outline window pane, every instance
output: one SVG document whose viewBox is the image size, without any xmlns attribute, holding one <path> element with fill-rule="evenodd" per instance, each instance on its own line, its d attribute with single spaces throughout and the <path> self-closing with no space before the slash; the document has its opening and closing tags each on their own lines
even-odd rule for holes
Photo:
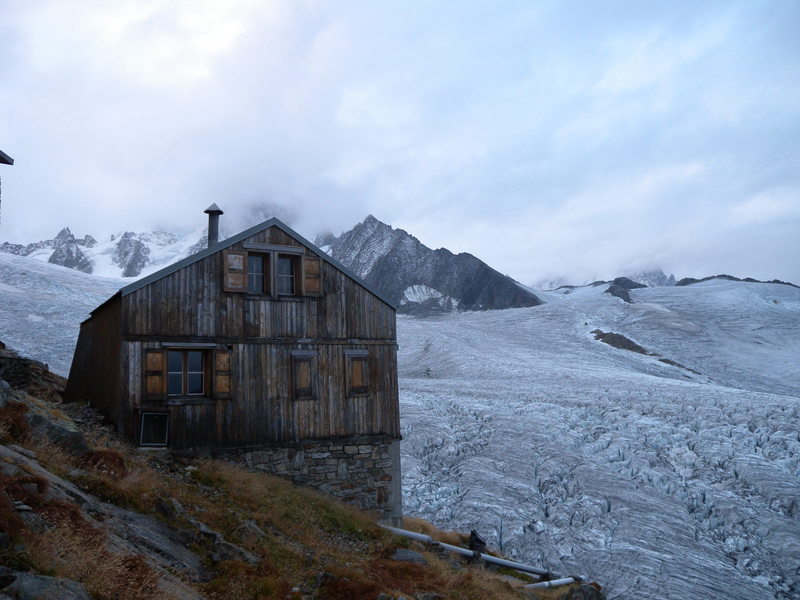
<svg viewBox="0 0 800 600">
<path fill-rule="evenodd" d="M 260 255 L 248 255 L 248 291 L 255 293 L 264 293 L 264 257 Z"/>
<path fill-rule="evenodd" d="M 188 351 L 188 372 L 203 372 L 203 351 Z"/>
<path fill-rule="evenodd" d="M 279 276 L 278 281 L 278 293 L 281 295 L 294 295 L 294 278 L 291 277 Z"/>
<path fill-rule="evenodd" d="M 181 372 L 183 368 L 183 351 L 168 351 L 168 372 L 172 373 L 175 372 Z"/>
<path fill-rule="evenodd" d="M 183 375 L 181 371 L 177 373 L 168 373 L 168 386 L 167 393 L 170 395 L 181 395 L 183 392 Z"/>
<path fill-rule="evenodd" d="M 164 445 L 167 441 L 168 414 L 164 413 L 143 413 L 141 419 L 141 434 L 140 443 L 143 445 Z"/>
<path fill-rule="evenodd" d="M 313 395 L 312 384 L 311 361 L 307 359 L 294 359 L 295 396 L 300 397 L 309 396 Z"/>
<path fill-rule="evenodd" d="M 278 261 L 278 275 L 287 276 L 294 276 L 294 259 L 291 257 L 279 256 Z"/>
<path fill-rule="evenodd" d="M 204 390 L 203 389 L 203 373 L 188 373 L 188 394 L 202 394 Z"/>
<path fill-rule="evenodd" d="M 352 373 L 352 387 L 356 388 L 360 388 L 364 387 L 364 360 L 356 358 L 352 360 L 351 375 Z"/>
</svg>

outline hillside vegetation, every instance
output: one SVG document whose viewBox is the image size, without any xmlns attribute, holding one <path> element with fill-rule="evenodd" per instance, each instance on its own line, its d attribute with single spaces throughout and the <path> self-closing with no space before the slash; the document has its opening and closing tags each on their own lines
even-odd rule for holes
<svg viewBox="0 0 800 600">
<path fill-rule="evenodd" d="M 475 599 L 558 598 L 569 595 L 567 587 L 535 596 L 518 589 L 526 580 L 494 572 L 477 563 L 469 564 L 387 532 L 376 523 L 374 515 L 363 513 L 312 490 L 300 488 L 287 481 L 214 460 L 176 458 L 165 451 L 142 452 L 117 439 L 91 409 L 42 399 L 56 400 L 65 380 L 48 372 L 45 366 L 0 348 L 0 371 L 14 376 L 15 386 L 0 381 L 0 588 L 8 597 L 116 600 L 151 599 L 371 599 Z M 445 535 L 418 519 L 404 525 L 437 536 Z M 465 546 L 466 536 L 447 534 L 447 541 Z"/>
</svg>

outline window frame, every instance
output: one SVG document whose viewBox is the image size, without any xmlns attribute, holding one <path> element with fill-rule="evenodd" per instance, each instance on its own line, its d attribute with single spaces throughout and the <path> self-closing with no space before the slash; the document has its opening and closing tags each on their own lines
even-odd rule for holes
<svg viewBox="0 0 800 600">
<path fill-rule="evenodd" d="M 294 400 L 316 400 L 318 393 L 318 368 L 317 364 L 318 352 L 315 350 L 292 350 L 290 354 L 290 397 Z M 309 384 L 308 388 L 299 386 L 298 377 L 300 374 L 300 365 L 307 365 Z"/>
<path fill-rule="evenodd" d="M 273 288 L 272 278 L 270 275 L 272 271 L 272 252 L 247 252 L 245 260 L 246 264 L 246 292 L 251 295 L 259 295 L 270 296 Z M 251 278 L 250 261 L 251 258 L 261 258 L 261 290 L 251 289 L 250 282 Z"/>
<path fill-rule="evenodd" d="M 139 446 L 144 447 L 164 447 L 168 445 L 169 441 L 169 436 L 170 418 L 169 412 L 165 411 L 144 410 L 140 412 L 140 425 Z M 144 441 L 144 437 L 145 417 L 148 416 L 156 416 L 154 415 L 166 417 L 166 421 L 164 435 L 164 442 L 146 443 Z"/>
<path fill-rule="evenodd" d="M 168 347 L 163 349 L 165 353 L 164 386 L 164 394 L 167 398 L 206 397 L 210 397 L 210 393 L 211 388 L 209 363 L 212 350 L 204 348 L 190 348 Z M 181 354 L 181 388 L 180 392 L 174 393 L 170 393 L 170 375 L 179 372 L 170 370 L 170 353 Z M 189 375 L 201 373 L 202 389 L 200 392 L 189 392 Z M 191 352 L 196 352 L 200 354 L 201 360 L 202 371 L 190 371 L 189 356 Z"/>
<path fill-rule="evenodd" d="M 257 243 L 242 243 L 243 250 L 224 250 L 223 269 L 224 291 L 240 293 L 256 298 L 266 298 L 275 300 L 300 299 L 307 297 L 323 297 L 322 257 L 315 253 L 308 255 L 306 246 L 277 245 Z M 262 256 L 262 288 L 261 292 L 251 286 L 251 256 Z M 291 265 L 291 274 L 279 274 L 279 266 L 282 260 L 289 260 Z M 287 278 L 291 283 L 291 292 L 283 292 Z"/>
<path fill-rule="evenodd" d="M 345 375 L 346 379 L 345 383 L 346 393 L 346 397 L 359 397 L 368 396 L 370 392 L 370 370 L 369 351 L 360 349 L 345 349 Z M 353 386 L 354 366 L 355 362 L 361 362 L 361 373 L 363 386 Z"/>
<path fill-rule="evenodd" d="M 302 291 L 299 279 L 299 274 L 300 256 L 294 254 L 279 252 L 274 253 L 275 267 L 275 295 L 278 297 L 293 297 L 302 296 Z M 282 260 L 288 262 L 291 266 L 291 272 L 289 275 L 281 273 L 280 265 Z M 285 279 L 291 282 L 291 293 L 286 293 L 282 291 L 282 283 Z"/>
</svg>

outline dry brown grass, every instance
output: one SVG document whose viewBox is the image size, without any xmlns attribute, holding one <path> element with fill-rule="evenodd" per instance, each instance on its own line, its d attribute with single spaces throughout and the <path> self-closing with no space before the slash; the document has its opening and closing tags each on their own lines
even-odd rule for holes
<svg viewBox="0 0 800 600">
<path fill-rule="evenodd" d="M 84 584 L 93 597 L 99 600 L 156 600 L 163 597 L 158 588 L 158 576 L 141 555 L 126 555 L 110 552 L 106 547 L 106 538 L 102 531 L 90 526 L 81 518 L 75 518 L 75 514 L 68 515 L 68 511 L 58 510 L 49 512 L 48 520 L 50 527 L 46 532 L 32 535 L 26 542 L 26 554 L 31 563 L 38 571 L 75 580 Z"/>
<path fill-rule="evenodd" d="M 223 461 L 199 460 L 177 463 L 166 457 L 137 451 L 103 427 L 92 426 L 84 431 L 94 451 L 80 458 L 47 441 L 32 438 L 26 445 L 37 452 L 38 460 L 49 470 L 69 478 L 85 490 L 111 502 L 139 512 L 154 514 L 158 497 L 174 497 L 184 506 L 187 514 L 178 516 L 169 524 L 190 530 L 189 518 L 197 519 L 224 535 L 226 539 L 263 558 L 257 566 L 229 560 L 216 565 L 207 562 L 215 577 L 200 589 L 211 600 L 260 600 L 293 598 L 291 588 L 313 589 L 318 599 L 374 600 L 380 592 L 410 598 L 420 592 L 437 592 L 452 600 L 514 600 L 527 597 L 476 564 L 458 572 L 445 560 L 413 542 L 393 535 L 376 525 L 376 516 L 342 504 L 315 490 L 299 487 L 286 480 L 247 470 Z M 156 589 L 157 574 L 140 558 L 109 553 L 102 536 L 81 522 L 80 512 L 74 515 L 70 507 L 51 503 L 39 510 L 51 523 L 51 531 L 31 536 L 26 559 L 37 570 L 82 581 L 98 599 L 161 598 Z M 403 526 L 452 544 L 466 546 L 467 536 L 454 532 L 443 532 L 419 519 L 407 519 Z M 424 553 L 429 565 L 423 566 L 390 560 L 395 548 L 412 547 Z M 252 520 L 266 533 L 266 537 L 239 535 L 243 520 Z M 322 573 L 333 573 L 318 590 L 315 578 Z M 192 549 L 209 560 L 209 548 L 197 546 Z"/>
<path fill-rule="evenodd" d="M 28 407 L 23 403 L 10 401 L 0 408 L 0 442 L 4 443 L 21 443 L 27 441 L 30 436 L 31 430 L 25 416 L 28 411 Z"/>
<path fill-rule="evenodd" d="M 405 517 L 403 520 L 403 528 L 411 531 L 428 535 L 438 541 L 457 546 L 467 547 L 469 540 L 469 535 L 453 531 L 444 531 L 437 528 L 432 524 L 424 519 L 412 517 Z"/>
</svg>

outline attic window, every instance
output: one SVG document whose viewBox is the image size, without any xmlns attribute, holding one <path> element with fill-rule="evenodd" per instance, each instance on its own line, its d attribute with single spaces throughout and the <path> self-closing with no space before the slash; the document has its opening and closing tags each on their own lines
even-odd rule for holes
<svg viewBox="0 0 800 600">
<path fill-rule="evenodd" d="M 296 290 L 298 286 L 296 285 L 297 261 L 297 257 L 289 255 L 280 254 L 277 258 L 277 291 L 279 295 L 290 296 L 296 295 Z"/>
<path fill-rule="evenodd" d="M 167 443 L 168 429 L 168 413 L 158 412 L 143 412 L 141 415 L 140 446 L 165 446 Z"/>
<path fill-rule="evenodd" d="M 251 293 L 260 294 L 269 294 L 269 271 L 270 255 L 248 253 L 247 258 L 247 291 Z"/>
<path fill-rule="evenodd" d="M 230 250 L 224 252 L 224 291 L 229 292 L 237 292 L 274 298 L 308 296 L 322 296 L 323 290 L 321 258 L 314 256 L 305 256 L 302 249 L 288 246 L 275 246 L 252 244 L 243 244 L 247 250 L 239 251 Z"/>
</svg>

